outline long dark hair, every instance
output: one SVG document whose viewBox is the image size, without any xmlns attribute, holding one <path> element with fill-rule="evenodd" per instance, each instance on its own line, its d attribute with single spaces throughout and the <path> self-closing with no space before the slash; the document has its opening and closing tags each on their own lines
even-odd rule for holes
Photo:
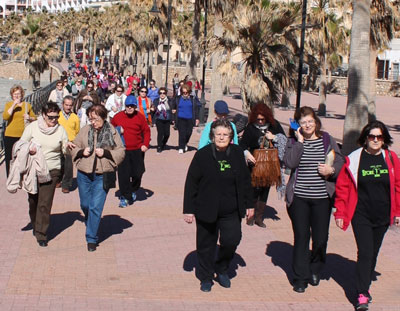
<svg viewBox="0 0 400 311">
<path fill-rule="evenodd" d="M 388 149 L 388 147 L 392 145 L 393 141 L 393 140 L 386 126 L 383 122 L 376 120 L 368 123 L 362 130 L 357 142 L 362 147 L 366 148 L 367 146 L 367 136 L 369 135 L 370 131 L 376 128 L 381 130 L 382 134 L 384 138 L 384 143 L 382 147 L 384 149 Z"/>
<path fill-rule="evenodd" d="M 273 125 L 275 124 L 275 122 L 272 111 L 271 110 L 266 104 L 262 103 L 257 103 L 251 110 L 249 116 L 249 123 L 256 123 L 257 121 L 257 117 L 258 115 L 262 115 L 265 119 L 268 124 Z"/>
</svg>

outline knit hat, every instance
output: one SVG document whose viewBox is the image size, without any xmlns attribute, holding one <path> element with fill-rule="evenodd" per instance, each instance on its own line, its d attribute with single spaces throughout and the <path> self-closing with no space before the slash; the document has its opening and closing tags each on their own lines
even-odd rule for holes
<svg viewBox="0 0 400 311">
<path fill-rule="evenodd" d="M 222 100 L 217 100 L 214 105 L 214 109 L 217 114 L 229 114 L 229 111 L 228 106 L 226 102 Z"/>
<path fill-rule="evenodd" d="M 127 96 L 127 97 L 125 101 L 125 106 L 137 106 L 137 100 L 135 96 L 131 95 Z"/>
</svg>

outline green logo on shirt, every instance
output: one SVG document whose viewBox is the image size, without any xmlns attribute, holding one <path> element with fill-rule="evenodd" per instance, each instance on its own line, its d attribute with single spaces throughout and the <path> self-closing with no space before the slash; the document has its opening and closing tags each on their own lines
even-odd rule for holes
<svg viewBox="0 0 400 311">
<path fill-rule="evenodd" d="M 375 178 L 380 178 L 382 174 L 388 174 L 388 169 L 386 168 L 382 168 L 382 165 L 373 165 L 369 167 L 372 169 L 368 170 L 362 170 L 362 175 L 363 177 L 368 176 L 372 176 Z"/>
<path fill-rule="evenodd" d="M 224 169 L 230 169 L 231 167 L 229 163 L 228 164 L 226 160 L 221 160 L 223 161 L 218 161 L 218 162 L 220 165 L 220 171 L 222 171 L 222 172 L 226 170 Z"/>
</svg>

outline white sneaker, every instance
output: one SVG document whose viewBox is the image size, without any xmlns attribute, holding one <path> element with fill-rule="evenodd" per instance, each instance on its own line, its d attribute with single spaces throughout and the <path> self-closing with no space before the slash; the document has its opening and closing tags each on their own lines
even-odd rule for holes
<svg viewBox="0 0 400 311">
<path fill-rule="evenodd" d="M 181 154 L 183 154 L 184 153 L 183 149 L 179 149 L 178 153 Z"/>
<path fill-rule="evenodd" d="M 188 146 L 186 144 L 184 151 L 187 152 L 188 150 Z"/>
</svg>

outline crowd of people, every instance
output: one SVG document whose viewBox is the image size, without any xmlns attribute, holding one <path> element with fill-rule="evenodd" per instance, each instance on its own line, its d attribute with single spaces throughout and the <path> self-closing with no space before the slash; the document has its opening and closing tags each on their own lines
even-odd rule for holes
<svg viewBox="0 0 400 311">
<path fill-rule="evenodd" d="M 256 150 L 265 150 L 266 141 L 270 149 L 276 149 L 276 159 L 280 172 L 276 186 L 279 196 L 284 197 L 292 225 L 294 240 L 292 264 L 293 276 L 292 285 L 295 292 L 304 293 L 308 285 L 318 286 L 326 258 L 329 226 L 332 210 L 338 227 L 346 231 L 351 222 L 358 250 L 356 268 L 358 301 L 357 310 L 367 310 L 372 298 L 369 290 L 380 247 L 390 224 L 400 225 L 400 163 L 396 154 L 389 149 L 392 139 L 385 125 L 378 121 L 371 122 L 363 128 L 359 140 L 360 148 L 345 158 L 333 137 L 323 130 L 321 121 L 312 108 L 305 106 L 295 112 L 293 125 L 287 135 L 266 102 L 253 103 L 246 126 L 240 134 L 234 123 L 228 120 L 230 109 L 224 100 L 214 102 L 215 119 L 205 125 L 198 147 L 188 170 L 185 185 L 183 210 L 185 223 L 196 223 L 196 247 L 198 259 L 196 275 L 200 281 L 200 289 L 205 292 L 211 291 L 214 278 L 222 287 L 229 288 L 231 284 L 227 271 L 242 236 L 241 221 L 245 216 L 247 225 L 267 228 L 263 221 L 264 211 L 272 184 L 258 184 L 254 182 L 254 176 L 262 160 L 256 156 Z M 145 167 L 145 155 L 150 145 L 151 127 L 157 126 L 156 153 L 160 154 L 166 149 L 172 125 L 178 132 L 178 155 L 187 152 L 193 128 L 199 125 L 198 81 L 180 80 L 177 74 L 173 77 L 173 96 L 169 97 L 166 87 L 157 87 L 154 80 L 147 81 L 143 74 L 100 71 L 78 66 L 69 72 L 64 72 L 39 114 L 35 114 L 30 104 L 23 101 L 24 91 L 19 85 L 10 89 L 11 101 L 7 103 L 2 117 L 7 123 L 4 140 L 6 160 L 7 188 L 11 193 L 21 186 L 28 192 L 29 214 L 34 235 L 40 247 L 48 246 L 47 234 L 55 189 L 60 186 L 63 193 L 70 193 L 75 165 L 77 172 L 77 181 L 81 208 L 85 218 L 87 250 L 96 251 L 98 239 L 97 234 L 108 190 L 119 185 L 119 207 L 124 208 L 136 201 Z M 285 170 L 291 172 L 287 182 L 284 176 Z M 218 256 L 214 254 L 219 240 Z"/>
</svg>

